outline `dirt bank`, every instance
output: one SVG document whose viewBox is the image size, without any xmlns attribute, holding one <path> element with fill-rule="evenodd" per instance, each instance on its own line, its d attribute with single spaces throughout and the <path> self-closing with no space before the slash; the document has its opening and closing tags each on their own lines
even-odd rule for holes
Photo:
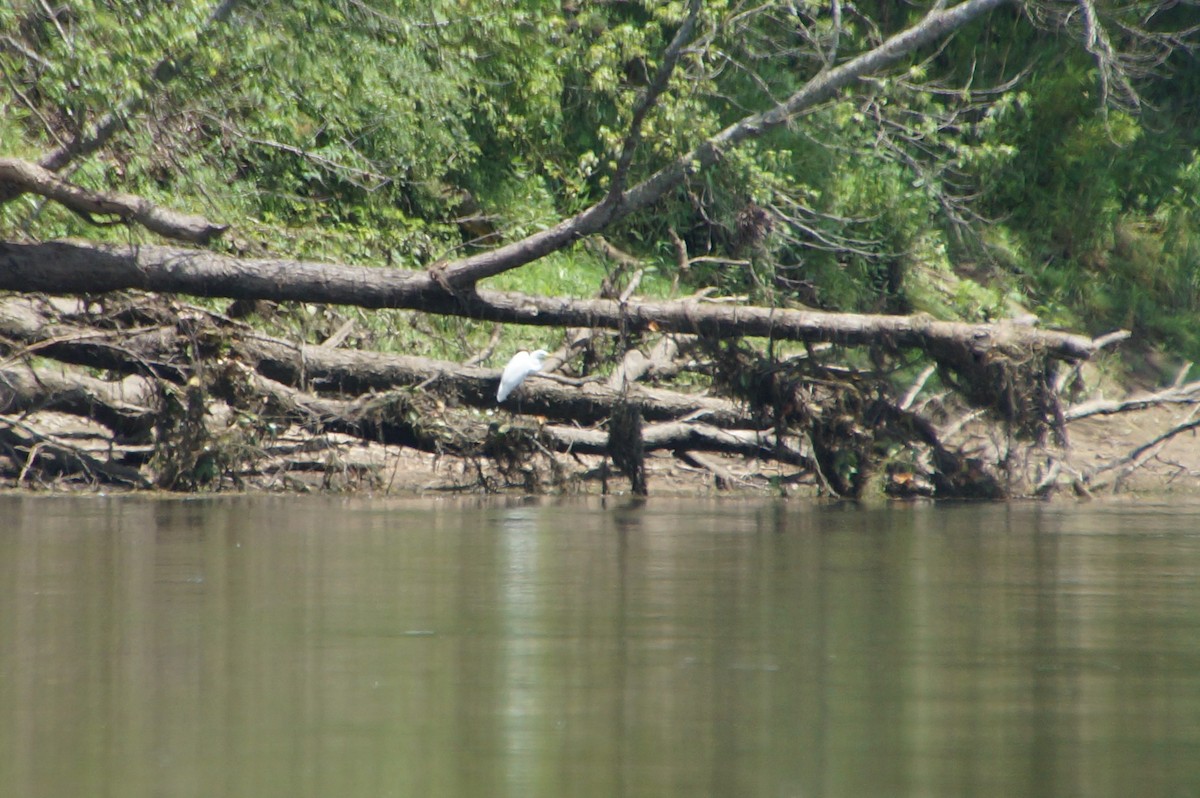
<svg viewBox="0 0 1200 798">
<path fill-rule="evenodd" d="M 292 427 L 247 455 L 244 469 L 224 467 L 225 474 L 200 491 L 359 492 L 375 495 L 482 493 L 629 493 L 630 483 L 602 456 L 536 453 L 537 466 L 510 462 L 502 468 L 494 461 L 434 455 L 399 446 L 371 443 L 347 436 L 310 434 Z M 1082 419 L 1068 424 L 1069 449 L 1054 452 L 1068 475 L 1087 476 L 1094 486 L 1080 495 L 1100 496 L 1115 493 L 1200 495 L 1200 443 L 1192 429 L 1143 451 L 1144 446 L 1195 417 L 1191 406 L 1164 406 Z M 779 463 L 715 454 L 675 456 L 669 452 L 648 453 L 645 466 L 651 496 L 771 495 L 815 496 L 821 493 L 812 474 Z M 111 441 L 109 431 L 65 414 L 43 411 L 24 417 L 23 422 L 103 461 Z M 102 485 L 83 471 L 48 480 L 43 472 L 27 469 L 3 479 L 3 487 L 46 491 L 121 490 L 111 483 Z M 880 490 L 896 476 L 879 475 Z M 1072 491 L 1060 487 L 1052 495 L 1071 496 Z"/>
</svg>

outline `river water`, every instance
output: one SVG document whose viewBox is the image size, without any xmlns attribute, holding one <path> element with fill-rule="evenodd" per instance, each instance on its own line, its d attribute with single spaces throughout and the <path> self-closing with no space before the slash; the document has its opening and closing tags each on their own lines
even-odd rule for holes
<svg viewBox="0 0 1200 798">
<path fill-rule="evenodd" d="M 402 500 L 272 497 L 163 500 L 5 496 L 0 508 L 0 794 L 15 796 L 314 796 L 1200 796 L 1200 504 L 1045 504 L 855 507 L 770 501 Z"/>
</svg>

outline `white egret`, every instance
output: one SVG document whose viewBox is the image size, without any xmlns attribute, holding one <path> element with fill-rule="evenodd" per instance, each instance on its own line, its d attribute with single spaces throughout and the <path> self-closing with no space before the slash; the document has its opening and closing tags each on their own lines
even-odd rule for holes
<svg viewBox="0 0 1200 798">
<path fill-rule="evenodd" d="M 507 364 L 503 370 L 496 396 L 499 403 L 505 400 L 526 378 L 530 374 L 540 370 L 543 359 L 547 357 L 549 353 L 545 350 L 540 349 L 532 352 L 525 350 L 518 351 Z"/>
</svg>

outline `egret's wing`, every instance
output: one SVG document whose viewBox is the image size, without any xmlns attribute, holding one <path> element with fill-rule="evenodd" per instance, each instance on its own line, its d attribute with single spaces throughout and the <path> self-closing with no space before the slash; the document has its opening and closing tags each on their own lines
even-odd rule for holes
<svg viewBox="0 0 1200 798">
<path fill-rule="evenodd" d="M 526 374 L 525 366 L 519 354 L 511 359 L 504 368 L 497 391 L 497 401 L 502 402 L 520 383 L 524 378 Z"/>
</svg>

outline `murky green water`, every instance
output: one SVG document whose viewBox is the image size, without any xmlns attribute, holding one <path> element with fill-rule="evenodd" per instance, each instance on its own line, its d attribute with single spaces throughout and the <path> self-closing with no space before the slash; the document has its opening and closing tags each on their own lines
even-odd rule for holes
<svg viewBox="0 0 1200 798">
<path fill-rule="evenodd" d="M 0 791 L 11 796 L 1052 796 L 1200 796 L 1200 506 L 1107 505 L 896 507 L 871 510 L 763 502 L 503 503 L 264 498 L 164 501 L 0 497 Z"/>
</svg>

